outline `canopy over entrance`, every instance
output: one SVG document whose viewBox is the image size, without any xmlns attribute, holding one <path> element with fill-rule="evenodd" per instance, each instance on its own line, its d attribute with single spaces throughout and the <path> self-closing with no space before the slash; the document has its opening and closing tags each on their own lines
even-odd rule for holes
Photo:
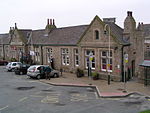
<svg viewBox="0 0 150 113">
<path fill-rule="evenodd" d="M 140 64 L 139 65 L 143 67 L 144 67 L 144 84 L 146 87 L 149 83 L 150 85 L 150 60 L 145 60 Z"/>
</svg>

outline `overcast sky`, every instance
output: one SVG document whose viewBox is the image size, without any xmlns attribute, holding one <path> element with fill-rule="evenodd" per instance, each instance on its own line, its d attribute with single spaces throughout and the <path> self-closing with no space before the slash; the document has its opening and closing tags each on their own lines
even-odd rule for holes
<svg viewBox="0 0 150 113">
<path fill-rule="evenodd" d="M 1 0 L 0 3 L 0 33 L 6 33 L 9 31 L 10 27 L 14 27 L 14 23 L 16 22 L 19 29 L 44 29 L 46 25 L 47 21 L 47 18 L 54 19 L 55 19 L 55 23 L 58 28 L 60 27 L 73 26 L 80 25 L 89 24 L 95 16 L 96 15 L 98 15 L 101 19 L 103 18 L 112 17 L 116 17 L 116 22 L 119 26 L 123 27 L 123 23 L 128 11 L 132 11 L 135 19 L 137 23 L 140 22 L 149 23 L 150 25 L 150 0 Z"/>
</svg>

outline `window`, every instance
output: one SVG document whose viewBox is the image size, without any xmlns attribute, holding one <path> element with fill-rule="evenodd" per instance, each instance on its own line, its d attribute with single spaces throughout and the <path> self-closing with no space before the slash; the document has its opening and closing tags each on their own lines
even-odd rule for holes
<svg viewBox="0 0 150 113">
<path fill-rule="evenodd" d="M 35 48 L 35 61 L 39 62 L 40 61 L 40 57 L 39 48 Z"/>
<path fill-rule="evenodd" d="M 65 65 L 69 65 L 69 59 L 70 61 L 69 56 L 69 50 L 67 48 L 63 48 L 62 50 L 61 48 L 62 60 L 62 64 Z"/>
<path fill-rule="evenodd" d="M 110 58 L 109 55 L 109 51 L 101 51 L 101 70 L 103 71 L 112 72 L 112 51 L 110 51 Z M 110 68 L 109 69 L 109 64 L 110 64 Z M 110 60 L 110 63 L 109 62 Z"/>
<path fill-rule="evenodd" d="M 74 49 L 74 56 L 75 60 L 74 58 L 75 64 L 75 66 L 79 66 L 79 53 L 78 49 Z"/>
<path fill-rule="evenodd" d="M 47 58 L 47 62 L 50 63 L 50 59 L 51 60 L 53 56 L 52 55 L 52 48 L 47 48 L 46 51 Z"/>
<path fill-rule="evenodd" d="M 95 39 L 98 40 L 99 38 L 99 31 L 97 30 L 95 30 L 95 34 L 93 35 L 95 35 Z"/>
<path fill-rule="evenodd" d="M 93 58 L 91 62 L 91 68 L 94 69 L 95 69 L 95 54 L 94 50 L 86 50 L 85 53 L 85 63 L 87 65 L 85 65 L 87 69 L 89 65 L 89 55 L 92 54 L 93 56 Z"/>
<path fill-rule="evenodd" d="M 150 50 L 148 51 L 149 50 L 145 51 L 144 58 L 146 60 L 150 60 Z"/>
</svg>

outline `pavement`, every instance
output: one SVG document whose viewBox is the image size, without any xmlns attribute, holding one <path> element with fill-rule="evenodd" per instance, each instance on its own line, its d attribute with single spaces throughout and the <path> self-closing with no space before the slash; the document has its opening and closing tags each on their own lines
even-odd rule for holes
<svg viewBox="0 0 150 113">
<path fill-rule="evenodd" d="M 107 80 L 100 80 L 102 79 L 97 80 L 93 80 L 87 76 L 82 77 L 78 78 L 77 79 L 76 74 L 63 72 L 62 76 L 61 76 L 58 78 L 52 78 L 49 80 L 42 79 L 39 81 L 46 83 L 54 85 L 69 86 L 86 87 L 91 87 L 96 88 L 97 93 L 99 97 L 107 98 L 120 97 L 125 97 L 134 93 L 136 93 L 150 97 L 150 86 L 144 86 L 144 84 L 138 82 L 133 80 L 126 82 L 126 86 L 123 82 L 117 82 L 111 81 L 109 86 Z"/>
</svg>

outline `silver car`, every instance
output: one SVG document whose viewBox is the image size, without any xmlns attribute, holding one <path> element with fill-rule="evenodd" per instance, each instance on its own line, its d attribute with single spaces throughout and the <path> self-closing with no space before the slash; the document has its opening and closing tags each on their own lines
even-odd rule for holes
<svg viewBox="0 0 150 113">
<path fill-rule="evenodd" d="M 40 69 L 45 67 L 49 67 L 50 68 L 49 66 L 43 65 L 32 65 L 34 66 L 30 66 L 27 71 L 27 76 L 28 76 L 32 78 L 37 78 L 38 79 L 45 78 L 45 72 L 41 72 Z M 55 70 L 51 68 L 50 77 L 59 77 L 59 71 Z"/>
<path fill-rule="evenodd" d="M 14 71 L 16 69 L 14 68 L 19 68 L 22 63 L 20 62 L 9 62 L 6 66 L 6 70 L 9 71 Z"/>
</svg>

